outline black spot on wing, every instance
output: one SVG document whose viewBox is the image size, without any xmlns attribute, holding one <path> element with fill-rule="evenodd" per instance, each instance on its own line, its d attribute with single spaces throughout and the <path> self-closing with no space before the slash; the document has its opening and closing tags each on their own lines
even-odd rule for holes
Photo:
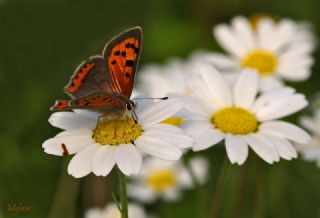
<svg viewBox="0 0 320 218">
<path fill-rule="evenodd" d="M 132 60 L 126 60 L 125 66 L 132 67 L 133 67 L 134 61 Z"/>
</svg>

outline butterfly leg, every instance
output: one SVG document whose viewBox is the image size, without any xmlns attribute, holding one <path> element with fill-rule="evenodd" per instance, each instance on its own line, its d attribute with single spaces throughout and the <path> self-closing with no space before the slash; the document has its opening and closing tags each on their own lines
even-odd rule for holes
<svg viewBox="0 0 320 218">
<path fill-rule="evenodd" d="M 137 113 L 136 115 L 134 108 L 131 113 L 131 117 L 134 119 L 135 123 L 138 123 L 138 118 Z"/>
</svg>

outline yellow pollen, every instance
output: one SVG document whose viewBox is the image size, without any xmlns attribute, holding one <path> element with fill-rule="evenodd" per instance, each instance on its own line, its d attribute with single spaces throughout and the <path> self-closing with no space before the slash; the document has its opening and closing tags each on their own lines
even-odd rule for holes
<svg viewBox="0 0 320 218">
<path fill-rule="evenodd" d="M 98 143 L 104 145 L 108 144 L 109 145 L 116 145 L 130 143 L 136 139 L 142 134 L 142 130 L 141 126 L 137 123 L 136 124 L 133 118 L 127 116 L 123 119 L 106 119 L 108 118 L 101 119 L 96 128 L 93 135 L 93 139 Z"/>
<path fill-rule="evenodd" d="M 173 117 L 170 117 L 160 122 L 163 124 L 168 124 L 176 126 L 179 126 L 186 121 L 185 120 L 183 117 L 175 116 L 171 116 Z"/>
<path fill-rule="evenodd" d="M 158 170 L 153 172 L 148 176 L 146 183 L 151 187 L 151 188 L 157 192 L 159 192 L 167 190 L 169 188 L 170 188 L 176 184 L 176 180 L 175 176 L 173 172 L 169 170 Z"/>
<path fill-rule="evenodd" d="M 242 59 L 242 66 L 246 68 L 251 68 L 255 69 L 259 72 L 261 76 L 268 76 L 274 74 L 276 70 L 278 63 L 277 57 L 272 53 L 268 51 L 262 50 L 256 50 L 251 52 L 246 56 Z"/>
<path fill-rule="evenodd" d="M 251 133 L 256 132 L 258 127 L 258 122 L 254 114 L 253 114 L 249 111 L 243 108 L 237 107 L 229 107 L 220 110 L 214 113 L 211 119 L 212 124 L 214 124 L 216 128 L 220 130 L 225 133 L 229 133 L 239 135 L 243 135 Z"/>
</svg>

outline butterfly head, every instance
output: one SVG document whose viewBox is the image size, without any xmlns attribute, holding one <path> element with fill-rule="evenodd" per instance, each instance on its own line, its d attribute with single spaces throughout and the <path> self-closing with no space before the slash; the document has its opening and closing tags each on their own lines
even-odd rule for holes
<svg viewBox="0 0 320 218">
<path fill-rule="evenodd" d="M 129 110 L 129 112 L 134 110 L 136 106 L 136 103 L 131 100 L 128 100 L 126 104 L 126 108 L 128 112 Z"/>
<path fill-rule="evenodd" d="M 135 112 L 136 104 L 134 101 L 130 100 L 128 100 L 126 104 L 126 108 L 128 112 L 130 112 L 132 117 L 135 121 L 137 124 L 138 118 Z"/>
</svg>

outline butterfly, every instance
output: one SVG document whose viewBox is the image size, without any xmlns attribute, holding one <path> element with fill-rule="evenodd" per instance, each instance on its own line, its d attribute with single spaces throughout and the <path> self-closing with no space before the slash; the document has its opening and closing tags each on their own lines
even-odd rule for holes
<svg viewBox="0 0 320 218">
<path fill-rule="evenodd" d="M 101 55 L 93 56 L 79 65 L 76 69 L 68 85 L 63 89 L 71 98 L 71 100 L 60 99 L 56 101 L 53 107 L 50 108 L 53 110 L 86 109 L 96 111 L 108 116 L 114 116 L 119 117 L 123 115 L 128 111 L 132 111 L 134 108 L 134 103 L 130 98 L 133 88 L 135 74 L 139 60 L 142 42 L 142 31 L 140 27 L 134 27 L 123 32 L 111 39 L 109 43 L 107 43 Z"/>
</svg>

